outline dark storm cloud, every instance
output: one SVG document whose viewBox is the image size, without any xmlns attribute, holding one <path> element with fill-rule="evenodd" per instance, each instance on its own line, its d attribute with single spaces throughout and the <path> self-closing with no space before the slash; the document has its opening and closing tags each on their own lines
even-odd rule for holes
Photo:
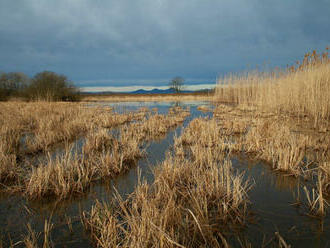
<svg viewBox="0 0 330 248">
<path fill-rule="evenodd" d="M 71 79 L 83 85 L 105 84 L 113 85 L 117 84 L 128 85 L 143 78 L 147 84 L 160 84 L 174 76 L 179 75 L 197 82 L 213 80 L 219 74 L 246 69 L 247 65 L 253 66 L 267 62 L 273 65 L 284 65 L 292 62 L 301 57 L 308 49 L 324 49 L 330 42 L 329 18 L 330 0 L 311 1 L 307 0 L 276 1 L 264 0 L 234 0 L 230 1 L 208 0 L 68 0 L 49 1 L 45 0 L 0 0 L 0 71 L 22 71 L 30 75 L 43 70 L 50 70 L 65 74 Z"/>
</svg>

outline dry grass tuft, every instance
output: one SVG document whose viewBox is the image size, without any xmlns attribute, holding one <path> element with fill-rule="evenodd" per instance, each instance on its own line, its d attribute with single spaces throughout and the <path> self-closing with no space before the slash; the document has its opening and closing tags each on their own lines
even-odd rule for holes
<svg viewBox="0 0 330 248">
<path fill-rule="evenodd" d="M 84 190 L 90 182 L 106 176 L 113 176 L 126 170 L 141 154 L 140 148 L 135 136 L 129 137 L 126 132 L 131 128 L 125 128 L 118 141 L 104 129 L 118 126 L 131 121 L 141 120 L 146 115 L 139 113 L 117 114 L 107 107 L 87 107 L 78 103 L 60 103 L 38 102 L 29 103 L 17 102 L 0 103 L 0 115 L 4 117 L 0 122 L 0 184 L 6 187 L 9 192 L 24 191 L 29 198 L 38 198 L 48 195 L 53 195 L 61 198 Z M 52 153 L 56 144 L 62 146 L 87 133 L 86 143 L 83 149 L 83 153 L 79 155 L 80 151 L 73 151 L 66 147 L 63 155 L 49 156 L 45 164 L 41 164 L 35 167 L 29 165 L 25 160 L 27 155 L 38 156 L 37 152 L 47 152 Z"/>
<path fill-rule="evenodd" d="M 283 171 L 296 176 L 303 174 L 307 176 L 306 171 L 311 164 L 315 164 L 320 167 L 324 162 L 330 161 L 328 158 L 330 149 L 330 134 L 316 131 L 304 120 L 300 121 L 285 115 L 280 115 L 270 112 L 260 112 L 257 108 L 245 105 L 237 106 L 219 105 L 214 111 L 214 115 L 220 130 L 219 141 L 224 137 L 232 143 L 231 150 L 247 153 L 255 158 L 265 160 L 272 164 L 274 169 Z M 330 178 L 326 176 L 323 178 Z"/>
<path fill-rule="evenodd" d="M 96 172 L 94 168 L 88 163 L 85 162 L 85 157 L 79 159 L 78 155 L 72 155 L 71 149 L 67 149 L 64 155 L 59 155 L 54 159 L 49 157 L 46 165 L 41 164 L 36 168 L 32 168 L 32 173 L 28 177 L 25 188 L 25 195 L 31 199 L 36 199 L 48 196 L 54 196 L 58 198 L 64 198 L 75 193 L 82 193 L 84 190 L 95 176 Z"/>
<path fill-rule="evenodd" d="M 38 240 L 40 236 L 41 233 L 38 233 L 33 230 L 30 224 L 27 225 L 28 233 L 24 238 L 23 241 L 25 247 L 30 248 L 35 248 L 39 247 L 38 244 Z M 46 219 L 44 224 L 43 239 L 42 247 L 45 248 L 49 248 L 54 247 L 54 246 L 51 240 L 51 232 L 53 228 L 53 224 L 48 220 Z"/>
<path fill-rule="evenodd" d="M 208 152 L 230 153 L 231 151 L 235 151 L 240 149 L 241 145 L 226 135 L 226 131 L 216 119 L 201 118 L 197 118 L 192 120 L 188 126 L 184 130 L 182 136 L 178 138 L 175 142 L 176 150 L 181 149 L 180 146 L 189 146 L 193 153 L 203 152 L 202 148 L 206 147 L 211 148 Z"/>
<path fill-rule="evenodd" d="M 328 193 L 330 192 L 330 161 L 322 161 L 324 162 L 320 162 L 319 168 L 320 170 L 319 175 L 320 180 L 321 178 L 321 187 L 323 192 Z"/>
<path fill-rule="evenodd" d="M 246 216 L 247 192 L 250 186 L 243 178 L 243 174 L 236 174 L 232 168 L 230 160 L 225 159 L 226 153 L 222 144 L 218 143 L 220 130 L 215 121 L 200 118 L 193 121 L 184 131 L 181 137 L 175 139 L 174 155 L 168 154 L 166 160 L 154 170 L 154 182 L 151 186 L 144 182 L 140 182 L 135 190 L 124 202 L 117 193 L 114 201 L 109 204 L 97 202 L 89 213 L 84 212 L 82 218 L 84 226 L 90 233 L 92 238 L 98 247 L 113 247 L 117 246 L 132 247 L 149 247 L 155 244 L 159 247 L 200 247 L 208 246 L 217 247 L 228 246 L 224 233 L 231 224 L 245 225 Z"/>
<path fill-rule="evenodd" d="M 114 127 L 131 122 L 133 120 L 140 119 L 142 118 L 140 114 L 138 113 L 130 113 L 124 114 L 110 113 L 112 114 L 106 113 L 102 113 L 95 118 L 94 117 L 94 121 L 97 126 L 100 126 L 104 128 L 110 128 Z"/>
<path fill-rule="evenodd" d="M 140 113 L 117 114 L 112 112 L 112 109 L 105 108 L 100 108 L 86 107 L 82 104 L 76 103 L 60 103 L 38 102 L 29 103 L 15 102 L 7 102 L 5 103 L 0 103 L 0 115 L 4 117 L 0 122 L 1 126 L 0 135 L 7 150 L 24 153 L 34 153 L 42 151 L 50 151 L 54 145 L 74 140 L 78 137 L 98 127 L 110 128 L 141 118 Z"/>
<path fill-rule="evenodd" d="M 205 146 L 211 147 L 218 144 L 219 142 L 219 138 L 221 135 L 221 130 L 215 119 L 208 120 L 210 119 L 207 118 L 196 118 L 190 122 L 188 127 L 185 129 L 183 134 L 180 138 L 180 141 L 185 145 L 190 145 L 197 142 L 200 145 L 204 147 Z"/>
<path fill-rule="evenodd" d="M 315 191 L 314 187 L 311 192 L 306 188 L 306 185 L 304 188 L 305 193 L 308 203 L 310 214 L 310 215 L 319 216 L 325 216 L 326 214 L 326 208 L 327 208 L 329 204 L 325 199 L 323 193 L 323 186 L 322 177 L 320 173 L 319 172 L 317 183 L 317 187 Z"/>
<path fill-rule="evenodd" d="M 3 126 L 0 131 L 0 140 L 1 138 L 0 147 L 0 184 L 6 185 L 15 181 L 19 179 L 20 168 L 17 163 L 17 154 L 19 151 L 19 145 L 20 133 L 19 131 L 9 127 Z"/>
<path fill-rule="evenodd" d="M 34 248 L 38 247 L 38 243 L 39 233 L 36 233 L 32 228 L 30 224 L 30 223 L 27 224 L 28 234 L 24 237 L 23 242 L 26 248 Z"/>
<path fill-rule="evenodd" d="M 186 115 L 182 109 L 175 114 L 167 116 L 155 114 L 149 116 L 141 122 L 137 122 L 124 126 L 120 128 L 118 137 L 107 129 L 94 127 L 87 135 L 82 151 L 73 151 L 71 147 L 66 147 L 64 154 L 53 157 L 49 155 L 46 164 L 41 164 L 32 170 L 25 178 L 25 183 L 23 190 L 26 196 L 31 199 L 39 199 L 48 196 L 53 196 L 58 199 L 62 199 L 75 194 L 83 193 L 92 182 L 107 177 L 113 177 L 128 170 L 143 154 L 143 152 L 140 147 L 143 141 L 147 139 L 152 139 L 166 133 L 168 129 L 175 126 L 183 120 Z M 117 117 L 110 123 L 118 123 Z M 126 117 L 119 121 L 121 124 L 123 120 L 127 121 Z M 100 123 L 98 119 L 95 123 Z M 130 121 L 133 118 L 129 117 Z"/>
<path fill-rule="evenodd" d="M 210 108 L 208 106 L 202 105 L 200 106 L 199 107 L 198 105 L 197 110 L 204 112 L 210 112 Z"/>
<path fill-rule="evenodd" d="M 146 117 L 140 122 L 132 123 L 128 129 L 123 130 L 128 137 L 134 137 L 139 143 L 143 141 L 148 140 L 154 139 L 162 136 L 167 133 L 169 129 L 173 128 L 182 123 L 189 114 L 187 110 L 180 109 L 172 109 L 169 111 L 169 115 L 154 114 Z"/>
<path fill-rule="evenodd" d="M 132 130 L 133 126 L 129 126 L 128 129 L 124 128 L 121 129 L 121 133 L 119 138 L 116 138 L 105 130 L 102 130 L 92 135 L 88 136 L 85 145 L 83 149 L 87 157 L 88 163 L 92 164 L 92 166 L 96 168 L 98 173 L 100 177 L 112 177 L 128 170 L 131 166 L 135 164 L 136 160 L 142 156 L 143 152 L 140 148 L 140 143 L 133 137 L 127 136 L 126 130 Z"/>
<path fill-rule="evenodd" d="M 299 175 L 306 151 L 306 138 L 301 135 L 291 133 L 288 127 L 280 124 L 276 122 L 272 122 L 268 120 L 261 120 L 256 123 L 256 125 L 249 130 L 242 143 L 245 152 L 251 152 L 257 154 L 258 158 L 260 158 L 271 162 L 274 169 L 285 171 L 293 174 L 294 175 Z"/>
<path fill-rule="evenodd" d="M 83 212 L 83 221 L 85 228 L 89 230 L 93 239 L 98 247 L 112 247 L 120 245 L 127 247 L 147 247 L 156 244 L 160 247 L 196 247 L 208 245 L 219 247 L 226 242 L 222 234 L 223 230 L 228 223 L 244 223 L 247 184 L 243 182 L 242 175 L 233 174 L 230 162 L 226 160 L 220 165 L 215 161 L 209 164 L 169 156 L 155 171 L 155 181 L 151 186 L 144 182 L 140 183 L 134 192 L 129 197 L 125 202 L 118 196 L 112 205 L 97 203 L 92 209 L 90 213 Z"/>
<path fill-rule="evenodd" d="M 41 164 L 37 168 L 33 168 L 31 173 L 26 181 L 25 193 L 28 198 L 36 199 L 51 195 L 59 199 L 65 198 L 73 194 L 83 193 L 92 181 L 98 180 L 105 177 L 112 177 L 121 173 L 129 169 L 138 158 L 142 156 L 142 152 L 137 141 L 122 134 L 117 141 L 107 130 L 103 129 L 95 133 L 89 134 L 86 139 L 82 154 L 67 147 L 64 154 L 56 156 L 55 158 L 49 157 L 46 165 Z"/>
<path fill-rule="evenodd" d="M 280 232 L 275 232 L 275 235 L 278 240 L 278 247 L 281 248 L 291 248 L 291 245 L 288 245 L 286 241 L 284 239 L 279 233 Z"/>
</svg>

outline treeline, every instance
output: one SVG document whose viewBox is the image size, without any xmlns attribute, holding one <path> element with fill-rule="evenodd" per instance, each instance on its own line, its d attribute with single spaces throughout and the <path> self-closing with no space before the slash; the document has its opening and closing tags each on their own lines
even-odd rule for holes
<svg viewBox="0 0 330 248">
<path fill-rule="evenodd" d="M 79 101 L 80 95 L 78 88 L 74 86 L 72 82 L 68 80 L 66 76 L 57 74 L 53 72 L 48 71 L 44 71 L 36 74 L 33 78 L 29 78 L 26 74 L 19 72 L 9 72 L 11 73 L 0 72 L 0 101 L 5 101 L 13 97 L 21 98 L 30 101 Z"/>
</svg>

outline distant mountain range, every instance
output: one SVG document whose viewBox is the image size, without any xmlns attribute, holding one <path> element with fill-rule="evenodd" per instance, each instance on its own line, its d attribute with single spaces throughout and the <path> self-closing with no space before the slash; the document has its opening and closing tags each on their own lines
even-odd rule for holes
<svg viewBox="0 0 330 248">
<path fill-rule="evenodd" d="M 168 94 L 175 93 L 175 91 L 173 88 L 163 89 L 162 89 L 155 88 L 151 90 L 147 90 L 141 89 L 129 92 L 113 92 L 109 91 L 97 92 L 81 92 L 84 94 Z M 203 90 L 198 90 L 194 91 L 190 90 L 185 90 L 181 91 L 181 93 L 185 93 L 202 92 L 208 92 L 213 91 L 210 89 L 201 89 Z"/>
<path fill-rule="evenodd" d="M 156 89 L 148 90 L 140 89 L 135 91 L 129 92 L 127 93 L 134 94 L 168 94 L 175 93 L 175 90 L 172 88 L 165 89 L 161 89 L 155 88 Z M 189 93 L 194 91 L 181 91 L 184 93 Z"/>
</svg>

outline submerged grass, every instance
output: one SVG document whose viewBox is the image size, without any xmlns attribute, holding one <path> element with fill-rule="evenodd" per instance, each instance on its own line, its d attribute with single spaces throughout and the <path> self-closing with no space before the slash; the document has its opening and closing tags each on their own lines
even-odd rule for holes
<svg viewBox="0 0 330 248">
<path fill-rule="evenodd" d="M 330 190 L 330 161 L 328 160 L 329 161 L 320 162 L 319 169 L 319 177 L 321 182 L 320 182 L 322 189 L 324 192 L 329 194 Z"/>
<path fill-rule="evenodd" d="M 54 246 L 51 240 L 51 232 L 53 228 L 53 224 L 50 222 L 51 221 L 46 219 L 44 223 L 43 238 L 42 246 L 40 246 L 38 245 L 38 241 L 40 237 L 41 233 L 37 233 L 37 232 L 33 230 L 30 224 L 27 224 L 28 234 L 24 237 L 23 242 L 26 248 L 35 248 L 39 247 L 46 248 L 50 248 L 54 247 Z"/>
</svg>

